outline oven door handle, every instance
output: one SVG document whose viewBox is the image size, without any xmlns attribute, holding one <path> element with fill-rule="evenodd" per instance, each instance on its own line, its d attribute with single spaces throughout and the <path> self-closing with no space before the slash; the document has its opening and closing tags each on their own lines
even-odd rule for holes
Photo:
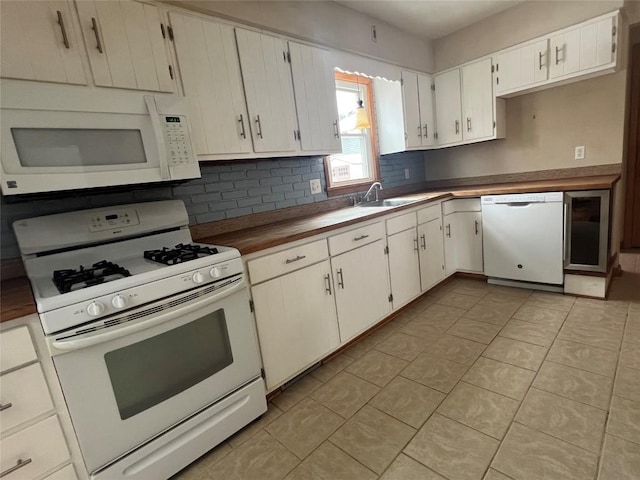
<svg viewBox="0 0 640 480">
<path fill-rule="evenodd" d="M 95 332 L 90 332 L 81 336 L 56 339 L 51 342 L 51 346 L 56 349 L 64 351 L 73 351 L 107 342 L 130 335 L 134 333 L 154 327 L 179 317 L 197 310 L 209 304 L 213 303 L 241 290 L 246 287 L 246 281 L 243 279 L 237 283 L 227 288 L 223 288 L 220 292 L 203 296 L 201 300 L 189 304 L 187 308 L 177 310 L 173 309 L 159 314 L 142 321 L 131 321 L 118 326 L 104 328 Z M 148 305 L 141 309 L 150 309 Z"/>
</svg>

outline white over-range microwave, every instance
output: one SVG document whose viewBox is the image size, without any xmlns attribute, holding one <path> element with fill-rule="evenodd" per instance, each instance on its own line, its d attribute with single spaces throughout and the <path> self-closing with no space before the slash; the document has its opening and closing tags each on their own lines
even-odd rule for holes
<svg viewBox="0 0 640 480">
<path fill-rule="evenodd" d="M 60 95 L 47 95 L 37 88 L 33 99 L 19 90 L 21 100 L 12 99 L 4 92 L 0 117 L 1 165 L 1 190 L 3 195 L 10 195 L 146 183 L 195 178 L 200 177 L 200 170 L 194 152 L 187 115 L 187 106 L 184 98 L 174 95 L 149 95 L 103 91 L 68 95 L 64 89 Z"/>
</svg>

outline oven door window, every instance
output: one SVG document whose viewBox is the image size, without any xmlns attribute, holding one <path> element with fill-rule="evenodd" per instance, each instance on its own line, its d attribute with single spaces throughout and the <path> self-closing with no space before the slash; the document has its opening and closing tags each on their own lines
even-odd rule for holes
<svg viewBox="0 0 640 480">
<path fill-rule="evenodd" d="M 121 419 L 124 420 L 146 410 L 208 378 L 230 365 L 233 360 L 224 310 L 220 309 L 203 317 L 177 328 L 126 347 L 106 353 L 104 357 Z"/>
</svg>

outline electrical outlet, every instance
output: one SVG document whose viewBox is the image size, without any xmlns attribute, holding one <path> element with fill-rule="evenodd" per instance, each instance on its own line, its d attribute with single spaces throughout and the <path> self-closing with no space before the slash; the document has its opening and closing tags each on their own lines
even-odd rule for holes
<svg viewBox="0 0 640 480">
<path fill-rule="evenodd" d="M 574 159 L 577 160 L 581 160 L 585 158 L 585 146 L 576 146 L 575 148 L 575 152 Z"/>
<path fill-rule="evenodd" d="M 322 190 L 320 179 L 311 179 L 310 182 L 311 194 L 319 194 L 323 191 Z"/>
<path fill-rule="evenodd" d="M 408 168 L 404 170 L 404 175 L 405 179 L 409 179 L 410 177 L 410 171 Z"/>
</svg>

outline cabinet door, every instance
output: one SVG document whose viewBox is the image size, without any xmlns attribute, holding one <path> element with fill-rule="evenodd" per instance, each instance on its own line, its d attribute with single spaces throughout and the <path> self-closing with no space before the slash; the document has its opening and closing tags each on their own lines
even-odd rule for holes
<svg viewBox="0 0 640 480">
<path fill-rule="evenodd" d="M 600 21 L 585 26 L 580 29 L 580 55 L 579 66 L 580 70 L 584 70 L 604 65 L 613 61 L 614 57 L 613 41 L 614 35 L 614 17 L 609 17 Z"/>
<path fill-rule="evenodd" d="M 329 260 L 322 262 L 274 279 L 252 287 L 252 291 L 261 352 L 266 376 L 267 389 L 273 389 L 319 360 L 331 350 L 339 345 L 339 341 L 336 311 L 331 282 Z"/>
<path fill-rule="evenodd" d="M 389 263 L 389 270 L 391 285 L 391 292 L 393 296 L 393 309 L 398 308 L 417 296 L 420 292 L 420 277 L 418 251 L 418 240 L 415 227 L 390 236 L 387 239 L 389 251 L 388 259 Z"/>
<path fill-rule="evenodd" d="M 435 114 L 434 95 L 432 87 L 433 83 L 433 78 L 430 76 L 418 74 L 418 91 L 420 110 L 420 117 L 422 128 L 421 132 L 422 136 L 422 146 L 431 146 L 435 145 L 435 135 L 436 129 Z"/>
<path fill-rule="evenodd" d="M 445 230 L 445 263 L 447 276 L 458 270 L 479 273 L 483 271 L 482 241 L 482 233 L 481 212 L 458 212 L 444 216 Z"/>
<path fill-rule="evenodd" d="M 533 45 L 534 61 L 534 82 L 541 82 L 548 79 L 549 71 L 549 40 L 547 39 L 537 42 Z"/>
<path fill-rule="evenodd" d="M 418 148 L 422 147 L 422 126 L 420 116 L 420 109 L 418 93 L 418 78 L 417 73 L 402 71 L 402 91 L 404 111 L 405 141 L 407 149 Z"/>
<path fill-rule="evenodd" d="M 580 49 L 580 29 L 575 29 L 565 33 L 551 37 L 550 42 L 550 55 L 549 78 L 555 78 L 573 73 L 579 71 Z"/>
<path fill-rule="evenodd" d="M 496 70 L 495 74 L 496 80 L 496 95 L 500 95 L 505 92 L 510 92 L 531 85 L 534 81 L 534 49 L 533 45 L 528 45 L 500 53 L 496 58 Z"/>
<path fill-rule="evenodd" d="M 437 218 L 426 223 L 418 226 L 418 236 L 420 248 L 419 252 L 420 262 L 420 270 L 421 290 L 424 292 L 445 278 L 445 266 L 442 222 L 441 218 Z"/>
<path fill-rule="evenodd" d="M 336 301 L 341 342 L 345 343 L 377 322 L 390 312 L 389 291 L 389 277 L 387 260 L 384 253 L 384 247 L 382 239 L 378 241 L 331 258 L 336 297 Z"/>
<path fill-rule="evenodd" d="M 297 115 L 300 132 L 300 144 L 303 151 L 341 152 L 341 145 L 338 122 L 335 80 L 333 67 L 329 63 L 327 51 L 305 45 L 289 42 L 289 50 L 291 58 L 291 66 Z"/>
<path fill-rule="evenodd" d="M 191 114 L 191 122 L 197 154 L 250 153 L 252 149 L 247 113 L 233 27 L 197 17 L 170 12 L 170 18 L 183 87 Z"/>
<path fill-rule="evenodd" d="M 72 21 L 70 5 L 65 1 L 4 1 L 0 2 L 0 71 L 2 77 L 30 80 L 86 85 L 86 79 L 81 60 L 81 44 Z"/>
<path fill-rule="evenodd" d="M 291 73 L 287 59 L 287 47 L 286 42 L 278 38 L 243 29 L 235 28 L 245 92 L 250 119 L 254 150 L 258 152 L 283 152 L 296 150 L 296 133 L 292 82 Z"/>
<path fill-rule="evenodd" d="M 494 120 L 493 110 L 494 100 L 492 84 L 492 74 L 491 70 L 492 64 L 490 57 L 485 59 L 462 67 L 462 86 L 464 121 L 463 132 L 463 136 L 465 140 L 471 140 L 493 136 L 494 130 L 493 124 Z"/>
<path fill-rule="evenodd" d="M 448 72 L 434 76 L 435 88 L 436 117 L 438 120 L 438 145 L 444 145 L 457 142 L 462 141 L 461 110 L 460 69 L 455 69 Z"/>
<path fill-rule="evenodd" d="M 168 58 L 162 34 L 160 14 L 157 7 L 128 0 L 95 1 L 84 0 L 76 3 L 95 84 L 99 86 L 166 92 L 174 92 L 174 84 L 170 74 Z"/>
</svg>

